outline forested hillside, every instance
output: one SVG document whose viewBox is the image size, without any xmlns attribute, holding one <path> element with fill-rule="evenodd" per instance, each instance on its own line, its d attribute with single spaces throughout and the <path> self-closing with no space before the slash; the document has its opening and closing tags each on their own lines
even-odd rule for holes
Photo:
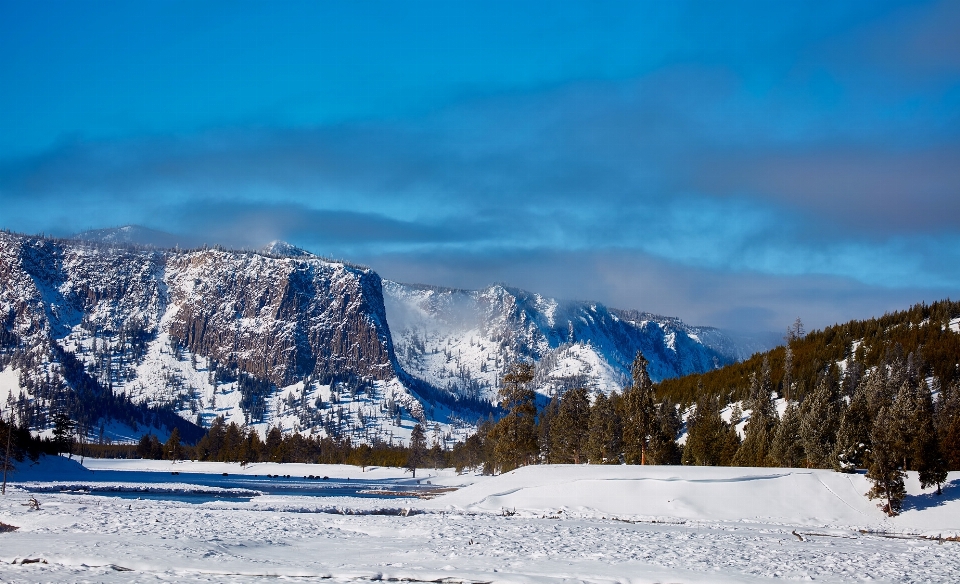
<svg viewBox="0 0 960 584">
<path fill-rule="evenodd" d="M 934 376 L 943 386 L 960 379 L 960 302 L 945 300 L 928 305 L 918 304 L 907 310 L 887 314 L 882 317 L 836 325 L 804 335 L 799 322 L 791 327 L 785 336 L 788 343 L 767 352 L 753 355 L 750 359 L 703 374 L 694 374 L 661 381 L 657 387 L 658 396 L 686 405 L 693 404 L 704 392 L 731 401 L 745 400 L 749 395 L 751 374 L 761 375 L 763 360 L 768 360 L 774 390 L 783 397 L 801 401 L 814 387 L 827 366 L 836 366 L 835 373 L 845 373 L 847 388 L 862 374 L 901 356 L 905 358 L 912 354 L 925 376 Z M 785 366 L 788 346 L 791 353 L 792 366 L 788 378 Z"/>
</svg>

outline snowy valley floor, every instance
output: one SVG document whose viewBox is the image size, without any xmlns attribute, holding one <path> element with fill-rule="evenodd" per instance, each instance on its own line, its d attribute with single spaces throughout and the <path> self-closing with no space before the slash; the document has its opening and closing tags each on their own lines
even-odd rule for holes
<svg viewBox="0 0 960 584">
<path fill-rule="evenodd" d="M 19 472 L 0 503 L 0 522 L 20 528 L 0 534 L 0 582 L 213 582 L 382 580 L 474 582 L 751 582 L 771 579 L 832 581 L 960 582 L 960 542 L 926 539 L 960 534 L 960 473 L 951 473 L 942 498 L 920 491 L 914 474 L 909 479 L 907 508 L 899 518 L 887 519 L 863 494 L 869 488 L 863 476 L 797 469 L 556 466 L 529 467 L 499 477 L 459 476 L 449 470 L 419 472 L 420 488 L 464 487 L 429 500 L 368 494 L 416 487 L 416 481 L 398 469 L 361 470 L 350 466 L 194 463 L 86 460 L 86 469 L 71 460 L 52 458 Z M 39 512 L 24 505 L 32 494 L 41 503 Z"/>
</svg>

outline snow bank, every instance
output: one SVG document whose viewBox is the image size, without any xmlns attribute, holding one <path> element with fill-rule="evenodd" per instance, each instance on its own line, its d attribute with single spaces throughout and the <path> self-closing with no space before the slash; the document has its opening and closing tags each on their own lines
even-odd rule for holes
<svg viewBox="0 0 960 584">
<path fill-rule="evenodd" d="M 21 462 L 13 461 L 14 470 L 8 473 L 7 480 L 12 483 L 21 482 L 91 480 L 96 475 L 88 468 L 81 465 L 78 458 L 70 458 L 59 456 L 41 456 L 37 462 L 33 462 L 27 459 Z"/>
<path fill-rule="evenodd" d="M 439 497 L 428 504 L 436 507 L 477 512 L 525 512 L 535 514 L 553 514 L 559 511 L 584 516 L 666 521 L 734 521 L 779 524 L 848 527 L 883 530 L 905 528 L 924 531 L 960 531 L 960 473 L 951 473 L 942 496 L 920 490 L 916 474 L 911 472 L 907 482 L 908 495 L 903 515 L 889 519 L 865 495 L 870 484 L 862 474 L 850 475 L 824 470 L 757 468 L 656 466 L 589 466 L 547 465 L 525 467 Z"/>
</svg>

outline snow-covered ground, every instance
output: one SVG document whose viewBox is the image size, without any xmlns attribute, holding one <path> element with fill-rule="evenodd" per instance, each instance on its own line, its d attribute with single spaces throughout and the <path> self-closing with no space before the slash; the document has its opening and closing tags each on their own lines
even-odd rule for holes
<svg viewBox="0 0 960 584">
<path fill-rule="evenodd" d="M 868 489 L 865 477 L 816 470 L 673 467 L 536 466 L 492 478 L 423 468 L 414 479 L 399 469 L 320 465 L 299 465 L 87 460 L 82 468 L 74 461 L 50 458 L 35 466 L 23 465 L 0 503 L 0 522 L 20 528 L 0 535 L 0 582 L 254 582 L 268 576 L 293 581 L 318 579 L 471 582 L 751 582 L 772 579 L 832 581 L 951 582 L 960 580 L 960 543 L 927 538 L 960 534 L 960 473 L 951 473 L 942 497 L 920 491 L 915 475 L 909 476 L 905 513 L 889 520 L 862 494 Z M 417 486 L 423 489 L 462 487 L 430 499 L 358 496 L 319 496 L 313 485 L 362 485 L 361 491 L 390 491 Z M 248 487 L 268 476 L 282 491 L 238 498 L 165 498 L 164 491 Z M 151 496 L 98 490 L 133 486 L 157 492 Z M 24 505 L 32 492 L 41 503 L 39 512 Z M 57 483 L 75 491 L 58 492 Z"/>
</svg>

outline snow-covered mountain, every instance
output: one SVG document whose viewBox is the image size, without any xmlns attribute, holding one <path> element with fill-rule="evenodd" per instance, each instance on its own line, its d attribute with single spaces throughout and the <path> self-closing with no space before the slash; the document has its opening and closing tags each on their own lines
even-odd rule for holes
<svg viewBox="0 0 960 584">
<path fill-rule="evenodd" d="M 630 367 L 638 349 L 650 360 L 649 371 L 654 380 L 710 370 L 737 361 L 739 346 L 716 328 L 687 326 L 681 320 L 639 312 L 610 309 L 598 303 L 562 301 L 497 284 L 481 290 L 465 290 L 384 282 L 384 300 L 398 361 L 409 374 L 454 394 L 490 400 L 494 397 L 505 367 L 520 358 L 537 362 L 537 390 L 548 396 L 575 386 L 585 386 L 609 393 L 630 383 Z"/>
<path fill-rule="evenodd" d="M 0 398 L 36 428 L 48 427 L 52 413 L 63 408 L 90 417 L 113 415 L 116 403 L 148 404 L 205 426 L 217 415 L 264 430 L 272 426 L 363 441 L 406 439 L 415 421 L 427 422 L 436 435 L 453 438 L 471 430 L 472 421 L 490 411 L 504 367 L 519 358 L 537 362 L 537 389 L 547 396 L 578 384 L 609 392 L 627 385 L 630 364 L 638 349 L 646 354 L 654 380 L 714 368 L 737 360 L 736 344 L 715 329 L 687 326 L 678 320 L 580 302 L 563 302 L 499 285 L 475 292 L 383 282 L 372 269 L 324 259 L 279 241 L 257 251 L 162 249 L 126 244 L 113 229 L 98 242 L 95 237 L 63 240 L 0 233 Z"/>
<path fill-rule="evenodd" d="M 137 402 L 170 407 L 184 418 L 207 426 L 216 415 L 265 429 L 272 426 L 364 440 L 406 438 L 415 420 L 426 420 L 422 403 L 401 380 L 385 315 L 379 275 L 369 269 L 310 257 L 291 258 L 252 252 L 158 250 L 72 240 L 55 240 L 0 233 L 0 313 L 2 317 L 3 367 L 16 373 L 4 375 L 7 402 L 24 413 L 38 429 L 49 422 L 49 412 L 72 405 L 83 387 L 97 399 L 119 395 Z M 433 408 L 432 413 L 446 421 L 445 410 Z"/>
</svg>

